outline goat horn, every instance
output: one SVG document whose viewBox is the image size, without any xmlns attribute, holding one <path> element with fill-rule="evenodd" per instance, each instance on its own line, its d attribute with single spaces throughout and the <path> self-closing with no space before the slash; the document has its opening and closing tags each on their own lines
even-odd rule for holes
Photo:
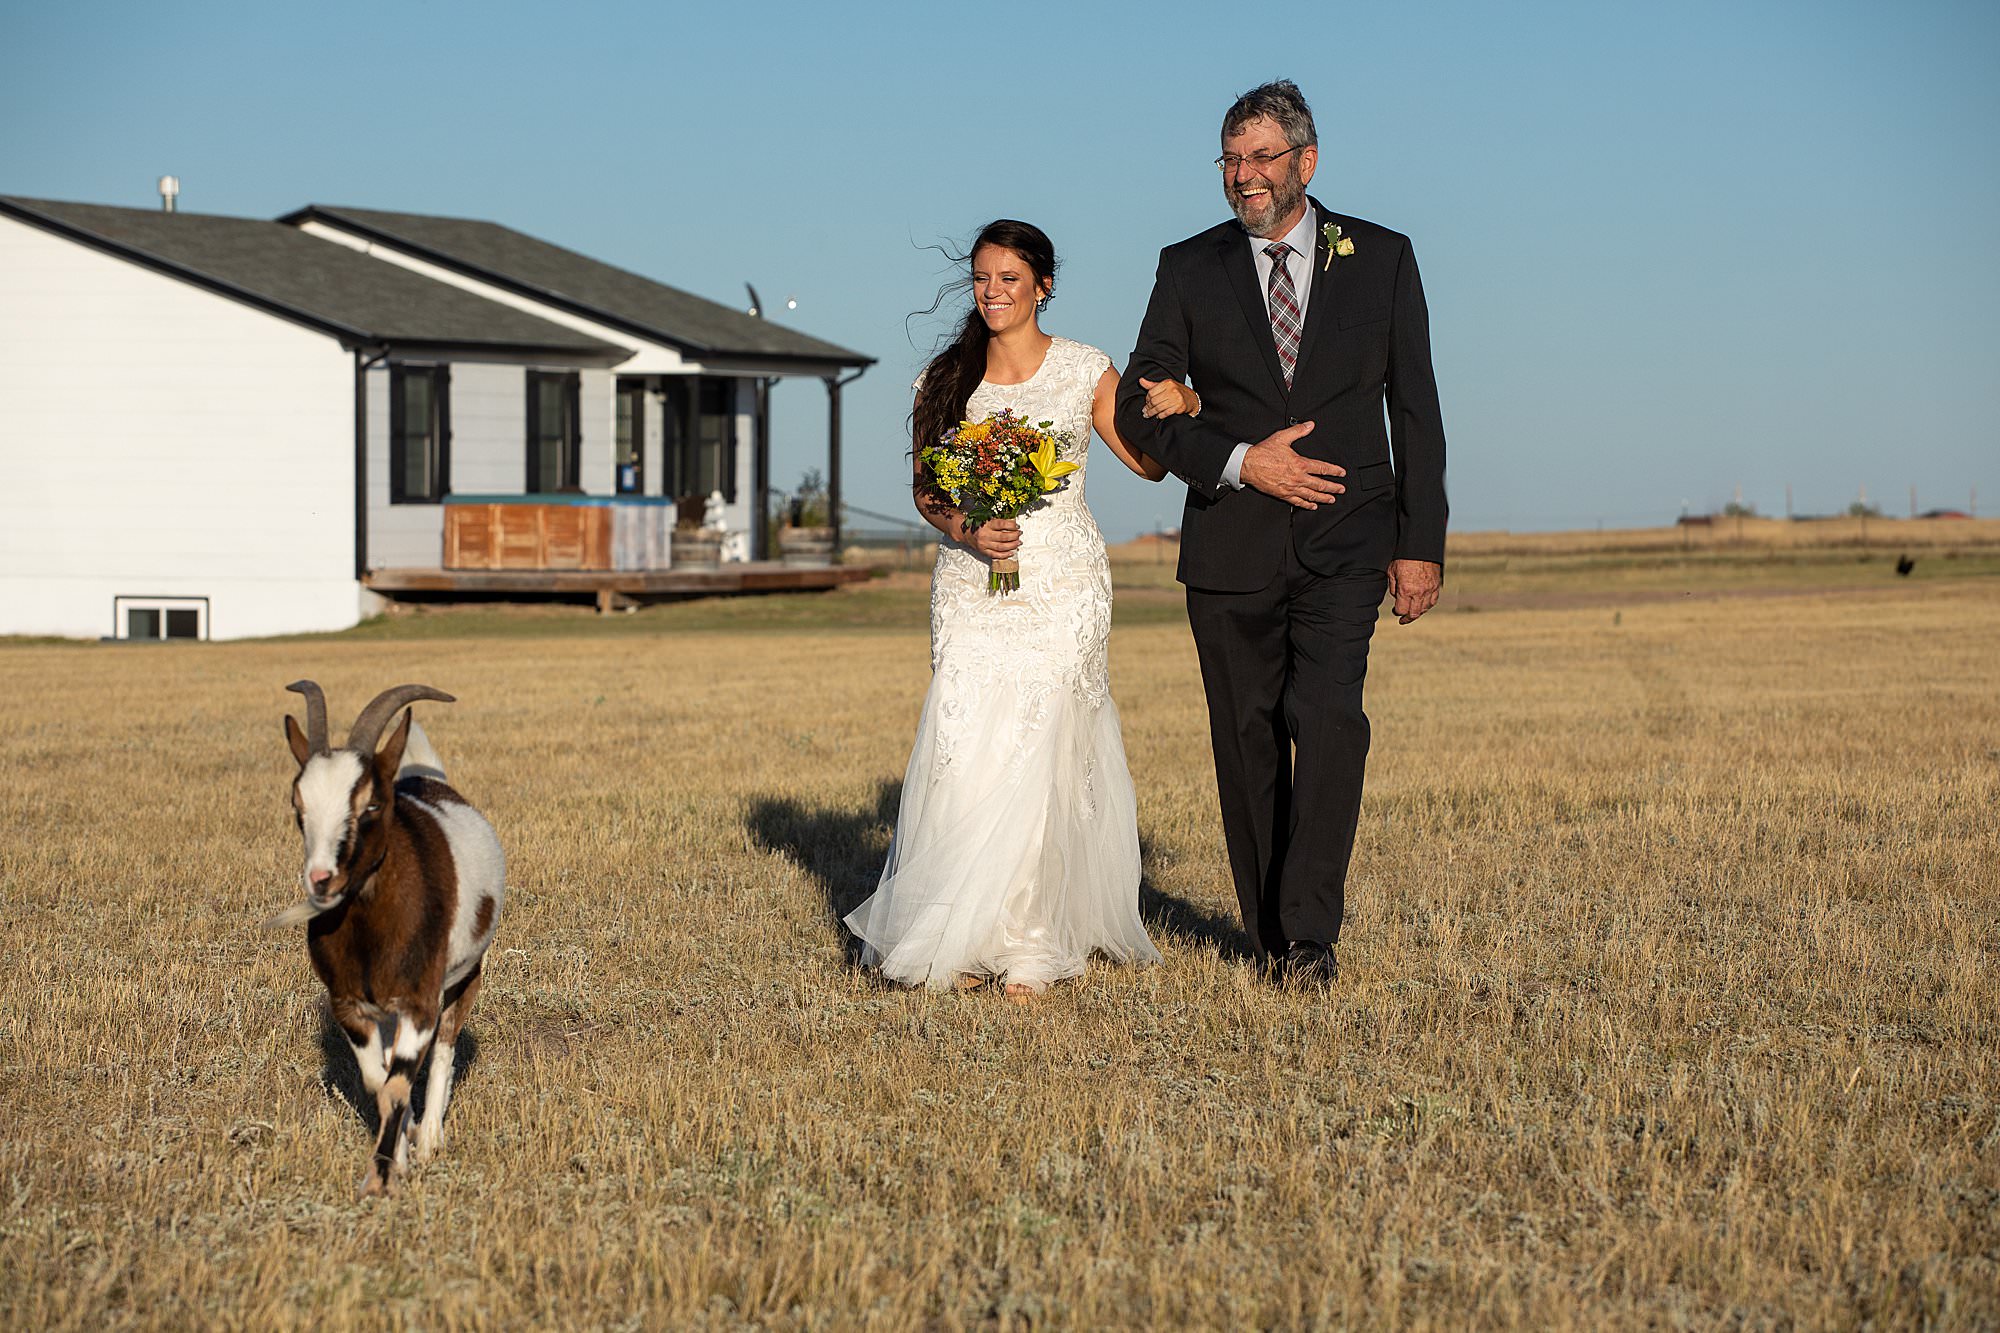
<svg viewBox="0 0 2000 1333">
<path fill-rule="evenodd" d="M 389 719 L 400 709 L 410 703 L 420 700 L 455 702 L 455 697 L 426 685 L 406 684 L 384 691 L 369 703 L 352 725 L 345 746 L 367 757 L 372 755 Z"/>
<path fill-rule="evenodd" d="M 306 699 L 307 721 L 306 729 L 309 745 L 314 752 L 326 752 L 329 747 L 326 702 L 321 688 L 312 680 L 299 680 L 285 687 L 289 691 L 301 694 Z"/>
</svg>

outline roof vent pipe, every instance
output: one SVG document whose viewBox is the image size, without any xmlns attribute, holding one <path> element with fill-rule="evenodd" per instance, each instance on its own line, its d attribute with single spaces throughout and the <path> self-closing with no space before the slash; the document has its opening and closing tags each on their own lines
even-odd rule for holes
<svg viewBox="0 0 2000 1333">
<path fill-rule="evenodd" d="M 172 213 L 176 211 L 176 202 L 180 189 L 180 183 L 177 177 L 170 175 L 165 175 L 159 178 L 157 187 L 162 199 L 163 212 Z"/>
</svg>

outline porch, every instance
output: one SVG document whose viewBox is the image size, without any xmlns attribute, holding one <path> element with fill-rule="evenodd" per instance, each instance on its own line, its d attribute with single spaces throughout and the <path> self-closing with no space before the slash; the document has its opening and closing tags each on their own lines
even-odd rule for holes
<svg viewBox="0 0 2000 1333">
<path fill-rule="evenodd" d="M 457 569 L 389 568 L 368 571 L 362 578 L 363 587 L 393 600 L 592 598 L 601 612 L 655 601 L 698 596 L 827 590 L 869 578 L 872 571 L 863 567 L 797 567 L 771 561 L 748 561 L 698 568 L 635 570 L 589 569 Z"/>
<path fill-rule="evenodd" d="M 664 497 L 540 494 L 447 496 L 441 505 L 442 537 L 438 566 L 405 564 L 365 569 L 360 580 L 368 590 L 392 599 L 593 598 L 601 611 L 675 597 L 828 589 L 869 577 L 866 568 L 847 570 L 833 564 L 722 559 L 725 532 L 676 530 L 677 505 Z"/>
</svg>

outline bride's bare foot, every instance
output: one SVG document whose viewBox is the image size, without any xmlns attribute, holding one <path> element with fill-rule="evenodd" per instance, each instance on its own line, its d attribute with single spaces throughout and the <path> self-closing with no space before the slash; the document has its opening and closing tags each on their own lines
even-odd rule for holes
<svg viewBox="0 0 2000 1333">
<path fill-rule="evenodd" d="M 962 992 L 979 990 L 986 986 L 988 978 L 982 975 L 968 973 L 959 975 L 954 984 L 954 989 Z"/>
<path fill-rule="evenodd" d="M 1009 1002 L 1019 1005 L 1028 1005 L 1033 1003 L 1038 993 L 1035 987 L 1022 983 L 1007 983 L 1002 991 Z"/>
</svg>

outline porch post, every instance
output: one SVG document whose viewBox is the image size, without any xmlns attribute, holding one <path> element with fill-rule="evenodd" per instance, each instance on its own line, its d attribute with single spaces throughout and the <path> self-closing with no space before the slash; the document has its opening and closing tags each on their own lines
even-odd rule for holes
<svg viewBox="0 0 2000 1333">
<path fill-rule="evenodd" d="M 372 367 L 386 360 L 391 350 L 386 344 L 369 356 L 366 348 L 355 347 L 354 460 L 354 577 L 357 582 L 364 580 L 371 566 L 368 547 L 368 447 L 367 374 Z"/>
<path fill-rule="evenodd" d="M 773 382 L 770 378 L 760 376 L 755 381 L 755 415 L 751 489 L 752 497 L 751 559 L 766 560 L 771 557 L 768 511 L 770 460 L 770 388 Z"/>
<path fill-rule="evenodd" d="M 842 380 L 834 375 L 824 379 L 829 395 L 828 492 L 829 520 L 833 533 L 833 560 L 838 563 L 843 549 L 841 511 L 841 427 L 842 423 L 841 402 Z"/>
<path fill-rule="evenodd" d="M 364 579 L 368 570 L 367 549 L 367 415 L 366 374 L 370 363 L 360 349 L 354 352 L 355 365 L 354 432 L 354 542 L 353 561 L 354 577 L 357 583 Z"/>
<path fill-rule="evenodd" d="M 842 549 L 841 448 L 841 391 L 844 386 L 858 380 L 868 367 L 864 365 L 844 377 L 828 376 L 824 381 L 828 387 L 830 418 L 829 433 L 828 500 L 833 534 L 835 563 L 839 562 Z"/>
</svg>

